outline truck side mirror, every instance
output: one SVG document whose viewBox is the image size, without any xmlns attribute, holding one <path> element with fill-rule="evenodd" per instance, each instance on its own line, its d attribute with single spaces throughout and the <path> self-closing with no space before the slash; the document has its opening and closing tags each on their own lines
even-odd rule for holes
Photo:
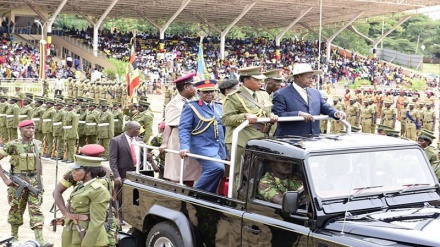
<svg viewBox="0 0 440 247">
<path fill-rule="evenodd" d="M 297 212 L 298 208 L 298 196 L 299 196 L 298 192 L 294 191 L 289 191 L 284 193 L 283 198 L 282 209 L 283 213 L 289 214 L 293 214 Z"/>
</svg>

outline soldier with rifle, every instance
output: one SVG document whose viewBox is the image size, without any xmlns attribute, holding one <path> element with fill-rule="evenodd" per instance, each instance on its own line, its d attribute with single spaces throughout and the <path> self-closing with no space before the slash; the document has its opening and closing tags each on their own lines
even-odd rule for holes
<svg viewBox="0 0 440 247">
<path fill-rule="evenodd" d="M 43 233 L 44 217 L 40 209 L 42 202 L 42 193 L 35 193 L 43 190 L 41 181 L 42 167 L 40 158 L 42 145 L 41 141 L 33 139 L 35 128 L 34 122 L 30 120 L 24 120 L 18 124 L 21 136 L 20 139 L 10 140 L 0 151 L 0 160 L 9 155 L 11 156 L 10 163 L 11 164 L 10 173 L 11 177 L 7 177 L 0 165 L 0 176 L 5 184 L 8 186 L 8 201 L 11 206 L 8 216 L 8 222 L 11 226 L 11 234 L 13 237 L 13 242 L 18 242 L 18 231 L 20 226 L 23 225 L 23 215 L 27 205 L 30 217 L 30 225 L 34 232 L 36 241 L 43 247 L 53 246 L 53 243 L 48 243 L 44 240 Z M 18 177 L 29 184 L 27 189 L 23 189 L 20 195 L 16 194 L 19 189 L 20 183 L 16 184 L 18 180 L 14 176 Z"/>
</svg>

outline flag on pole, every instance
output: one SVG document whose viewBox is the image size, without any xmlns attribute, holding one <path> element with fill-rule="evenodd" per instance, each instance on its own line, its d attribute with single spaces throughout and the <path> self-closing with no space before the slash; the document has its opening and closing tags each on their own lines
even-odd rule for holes
<svg viewBox="0 0 440 247">
<path fill-rule="evenodd" d="M 203 50 L 203 37 L 200 37 L 200 40 L 198 52 L 198 62 L 197 73 L 197 77 L 201 80 L 209 81 L 210 79 L 210 75 L 206 68 L 204 59 Z"/>
<path fill-rule="evenodd" d="M 135 44 L 136 43 L 132 44 L 130 57 L 127 65 L 126 72 L 127 87 L 128 93 L 128 95 L 131 99 L 133 96 L 134 90 L 138 87 L 140 83 L 139 72 L 137 66 L 135 50 Z"/>
</svg>

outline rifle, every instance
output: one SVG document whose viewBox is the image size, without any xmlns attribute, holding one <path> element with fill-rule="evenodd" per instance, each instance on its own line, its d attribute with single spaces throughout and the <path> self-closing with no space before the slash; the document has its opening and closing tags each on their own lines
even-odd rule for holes
<svg viewBox="0 0 440 247">
<path fill-rule="evenodd" d="M 55 186 L 56 188 L 58 181 L 57 183 L 58 177 L 58 139 L 56 139 L 55 142 L 56 147 L 55 152 L 56 157 L 55 162 L 56 167 L 55 174 Z M 53 205 L 54 210 L 53 211 L 54 215 L 54 219 L 57 219 L 57 209 L 56 200 Z M 55 222 L 52 226 L 52 231 L 55 232 L 56 232 L 57 225 Z"/>
<path fill-rule="evenodd" d="M 32 193 L 38 196 L 41 192 L 41 190 L 33 187 L 32 185 L 27 182 L 23 180 L 19 177 L 14 175 L 12 175 L 8 172 L 4 170 L 3 169 L 3 173 L 9 177 L 18 187 L 15 194 L 14 198 L 19 199 L 21 196 L 25 188 Z"/>
</svg>

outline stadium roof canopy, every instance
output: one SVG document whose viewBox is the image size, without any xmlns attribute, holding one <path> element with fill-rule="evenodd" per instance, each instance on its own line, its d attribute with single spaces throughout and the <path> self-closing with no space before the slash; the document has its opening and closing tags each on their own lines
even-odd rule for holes
<svg viewBox="0 0 440 247">
<path fill-rule="evenodd" d="M 313 8 L 299 21 L 313 27 L 319 26 L 319 6 L 320 0 L 191 0 L 173 22 L 207 22 L 220 28 L 229 24 L 240 15 L 246 5 L 255 4 L 236 25 L 243 26 L 255 26 L 271 28 L 288 26 L 293 20 L 299 16 L 302 10 Z M 404 11 L 439 5 L 439 0 L 323 0 L 323 25 L 338 24 L 348 21 L 358 14 L 364 12 L 360 17 L 362 19 L 375 16 L 387 15 Z M 147 18 L 155 22 L 166 21 L 178 10 L 184 0 L 119 0 L 107 16 L 107 18 Z M 108 0 L 68 0 L 66 4 L 61 11 L 62 14 L 76 14 L 80 13 L 93 19 L 98 19 L 105 11 L 112 1 Z M 4 13 L 10 10 L 19 9 L 32 9 L 52 15 L 63 0 L 0 0 L 0 11 Z"/>
</svg>

